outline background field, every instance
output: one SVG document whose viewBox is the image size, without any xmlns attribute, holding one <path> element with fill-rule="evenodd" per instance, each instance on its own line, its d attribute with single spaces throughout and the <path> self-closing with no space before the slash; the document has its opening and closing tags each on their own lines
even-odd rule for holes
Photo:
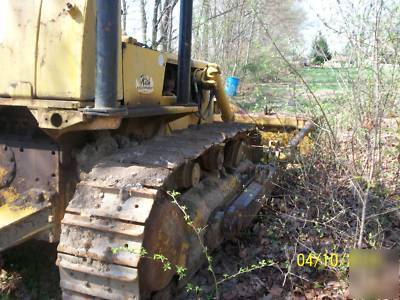
<svg viewBox="0 0 400 300">
<path fill-rule="evenodd" d="M 237 105 L 250 112 L 264 111 L 266 106 L 269 111 L 276 112 L 299 113 L 308 113 L 316 106 L 310 99 L 305 86 L 296 75 L 291 75 L 279 82 L 254 84 L 248 83 L 244 83 L 241 87 L 239 95 L 233 99 Z M 357 70 L 352 68 L 327 68 L 312 67 L 301 69 L 299 72 L 314 93 L 320 98 L 324 108 L 329 112 L 343 104 L 345 94 L 351 89 L 354 80 L 357 75 Z"/>
</svg>

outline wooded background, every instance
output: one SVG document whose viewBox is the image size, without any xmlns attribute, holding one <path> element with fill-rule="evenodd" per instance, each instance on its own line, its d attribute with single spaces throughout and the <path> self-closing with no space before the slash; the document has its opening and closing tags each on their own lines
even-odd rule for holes
<svg viewBox="0 0 400 300">
<path fill-rule="evenodd" d="M 257 73 L 268 65 L 272 71 L 267 72 L 273 75 L 275 69 L 279 70 L 282 66 L 269 39 L 265 34 L 263 26 L 267 26 L 280 49 L 289 57 L 299 56 L 297 49 L 303 41 L 300 33 L 305 17 L 305 13 L 297 0 L 264 0 L 260 1 L 248 0 L 194 0 L 193 41 L 193 58 L 216 62 L 221 65 L 227 75 L 244 75 L 248 73 Z M 141 42 L 152 48 L 170 52 L 177 52 L 179 19 L 179 0 L 122 0 L 123 18 L 123 29 L 125 33 L 132 34 Z"/>
</svg>

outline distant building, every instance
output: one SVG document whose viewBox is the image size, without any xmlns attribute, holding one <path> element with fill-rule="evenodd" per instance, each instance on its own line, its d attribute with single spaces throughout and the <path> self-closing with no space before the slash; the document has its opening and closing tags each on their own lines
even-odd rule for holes
<svg viewBox="0 0 400 300">
<path fill-rule="evenodd" d="M 328 61 L 324 63 L 324 67 L 338 68 L 345 67 L 349 67 L 352 63 L 350 57 L 343 55 L 335 54 L 330 61 Z"/>
</svg>

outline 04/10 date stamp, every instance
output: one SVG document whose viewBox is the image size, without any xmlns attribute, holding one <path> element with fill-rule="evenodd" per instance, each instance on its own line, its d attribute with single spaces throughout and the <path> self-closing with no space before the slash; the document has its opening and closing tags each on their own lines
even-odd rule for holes
<svg viewBox="0 0 400 300">
<path fill-rule="evenodd" d="M 330 268 L 345 267 L 349 267 L 350 265 L 349 253 L 345 253 L 341 254 L 337 253 L 310 253 L 306 254 L 302 253 L 298 253 L 296 257 L 296 262 L 297 266 L 302 267 L 321 267 Z"/>
<path fill-rule="evenodd" d="M 354 299 L 361 299 L 365 298 L 370 299 L 397 299 L 400 291 L 398 282 L 400 266 L 400 249 L 383 249 L 379 250 L 365 249 L 350 249 L 350 253 L 317 253 L 313 252 L 309 253 L 298 253 L 296 256 L 296 263 L 299 267 L 328 268 L 348 268 L 350 297 Z"/>
</svg>

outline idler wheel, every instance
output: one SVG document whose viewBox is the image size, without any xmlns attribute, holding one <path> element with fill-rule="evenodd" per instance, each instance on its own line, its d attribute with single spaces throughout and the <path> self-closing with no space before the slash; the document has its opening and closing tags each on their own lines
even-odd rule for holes
<svg viewBox="0 0 400 300">
<path fill-rule="evenodd" d="M 204 169 L 209 171 L 220 170 L 223 168 L 224 162 L 224 151 L 222 147 L 214 147 L 201 157 L 201 165 Z"/>
<path fill-rule="evenodd" d="M 224 166 L 230 168 L 234 168 L 238 166 L 241 161 L 245 158 L 245 147 L 246 147 L 244 142 L 240 140 L 236 140 L 238 141 L 233 141 L 228 143 L 225 147 L 225 155 Z"/>
<path fill-rule="evenodd" d="M 195 162 L 189 162 L 185 164 L 184 164 L 179 171 L 178 182 L 178 186 L 181 188 L 190 188 L 194 186 L 200 182 L 201 174 L 201 169 L 199 164 Z"/>
</svg>

